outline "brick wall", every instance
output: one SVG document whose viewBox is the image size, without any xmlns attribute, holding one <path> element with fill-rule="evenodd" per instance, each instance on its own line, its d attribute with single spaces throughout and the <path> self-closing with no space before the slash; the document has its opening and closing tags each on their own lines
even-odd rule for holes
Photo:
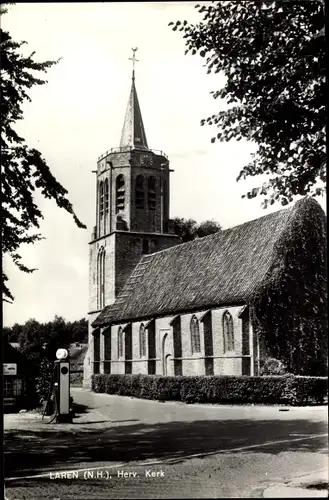
<svg viewBox="0 0 329 500">
<path fill-rule="evenodd" d="M 109 305 L 113 303 L 115 299 L 115 238 L 114 234 L 111 234 L 94 242 L 89 244 L 89 312 L 93 312 L 98 310 L 97 299 L 97 257 L 99 252 L 102 247 L 105 249 L 105 305 Z"/>
<path fill-rule="evenodd" d="M 161 318 L 157 318 L 155 321 L 156 354 L 157 361 L 156 362 L 156 374 L 163 375 L 163 361 L 167 358 L 167 375 L 174 375 L 174 370 L 173 363 L 172 359 L 174 354 L 174 350 L 171 321 L 174 319 L 174 316 L 168 316 Z M 162 352 L 163 342 L 165 342 L 164 347 L 165 348 L 164 355 L 164 359 Z"/>
<path fill-rule="evenodd" d="M 88 321 L 88 348 L 84 359 L 83 370 L 84 368 L 83 381 L 83 385 L 89 387 L 91 380 L 91 376 L 93 373 L 94 349 L 93 348 L 94 344 L 93 340 L 93 336 L 92 334 L 94 330 L 91 324 L 96 318 L 99 313 L 89 314 Z"/>
<path fill-rule="evenodd" d="M 250 342 L 251 348 L 253 340 L 246 337 L 248 331 L 245 327 L 246 316 L 239 317 L 242 306 L 217 308 L 204 315 L 205 311 L 199 311 L 195 313 L 188 313 L 180 315 L 175 321 L 179 321 L 181 330 L 181 367 L 183 375 L 203 375 L 207 374 L 222 375 L 241 375 L 250 373 L 250 363 L 247 358 L 243 363 L 241 355 L 246 353 L 246 343 Z M 166 316 L 155 320 L 153 325 L 155 332 L 155 373 L 162 376 L 164 367 L 168 376 L 175 375 L 175 366 L 177 372 L 177 363 L 175 365 L 174 332 L 175 324 L 174 320 L 175 316 Z M 140 358 L 139 332 L 141 321 L 131 323 L 132 347 L 132 373 L 148 374 L 150 365 L 148 361 L 148 348 L 146 358 Z M 113 325 L 111 329 L 111 350 L 112 362 L 111 373 L 125 373 L 125 351 L 123 358 L 118 359 L 118 330 L 120 325 Z M 227 311 L 232 315 L 234 332 L 234 350 L 224 353 L 223 320 L 223 314 Z M 190 325 L 193 314 L 199 319 L 200 335 L 200 352 L 192 353 Z M 212 334 L 212 346 L 213 358 L 210 357 L 209 346 L 205 350 L 205 331 L 211 327 Z M 243 324 L 244 326 L 244 351 L 242 339 Z M 146 342 L 148 347 L 148 330 L 146 330 Z M 257 352 L 257 344 L 251 351 Z M 248 366 L 248 373 L 245 372 Z M 100 352 L 103 353 L 103 347 Z"/>
<path fill-rule="evenodd" d="M 140 156 L 143 152 L 135 151 L 116 153 L 110 153 L 98 162 L 97 171 L 97 184 L 98 194 L 96 202 L 97 206 L 96 215 L 97 237 L 103 236 L 115 230 L 117 221 L 116 202 L 116 179 L 119 175 L 123 175 L 125 182 L 125 208 L 120 214 L 127 224 L 127 230 L 147 232 L 156 232 L 160 233 L 168 231 L 163 231 L 163 225 L 169 218 L 169 202 L 170 178 L 169 164 L 164 156 L 150 152 L 148 153 L 153 159 L 152 165 L 146 166 L 141 165 Z M 100 182 L 104 181 L 107 179 L 109 186 L 109 211 L 104 217 L 100 218 L 99 209 L 99 188 Z M 143 209 L 136 209 L 135 190 L 135 182 L 137 175 L 143 175 L 145 182 L 144 190 L 145 194 Z M 148 203 L 148 179 L 151 175 L 156 179 L 155 210 L 150 210 Z M 166 183 L 166 200 L 162 199 L 161 194 L 161 186 L 164 180 Z"/>
<path fill-rule="evenodd" d="M 161 193 L 161 185 L 164 179 L 166 180 L 169 191 L 169 169 L 163 171 L 158 168 L 132 168 L 131 195 L 131 212 L 130 227 L 132 231 L 153 232 L 160 233 L 168 231 L 163 231 L 163 222 L 169 218 L 169 204 L 164 202 Z M 136 178 L 138 175 L 142 175 L 144 179 L 144 208 L 140 209 L 136 208 L 136 192 L 135 188 L 136 182 Z M 153 210 L 149 208 L 148 197 L 148 180 L 151 176 L 155 178 L 155 209 Z"/>
<path fill-rule="evenodd" d="M 142 323 L 145 325 L 145 322 L 136 322 L 132 324 L 132 340 L 133 338 L 132 347 L 133 368 L 132 373 L 148 374 L 148 366 L 147 361 L 148 357 L 147 338 L 147 329 L 145 333 L 146 341 L 146 356 L 141 357 L 140 352 L 140 344 L 139 340 L 140 334 L 140 327 Z"/>
<path fill-rule="evenodd" d="M 231 356 L 242 356 L 242 320 L 238 316 L 238 314 L 241 310 L 241 306 L 236 307 L 225 307 L 216 309 L 212 311 L 213 327 L 214 356 L 221 356 L 214 360 L 214 375 L 242 375 L 242 365 L 241 358 L 236 358 Z M 227 311 L 232 315 L 234 332 L 234 351 L 224 352 L 223 320 L 222 319 L 225 311 Z"/>
<path fill-rule="evenodd" d="M 118 358 L 118 333 L 120 326 L 125 326 L 123 325 L 114 325 L 116 326 L 111 326 L 111 337 L 112 341 L 111 346 L 112 356 L 112 360 L 111 373 L 116 374 L 124 374 L 124 347 L 123 348 L 123 357 Z M 124 342 L 123 341 L 123 346 L 124 346 Z"/>
<path fill-rule="evenodd" d="M 120 213 L 129 226 L 131 201 L 130 199 L 131 187 L 131 167 L 130 165 L 131 155 L 130 151 L 125 153 L 111 153 L 98 162 L 97 172 L 98 184 L 103 180 L 108 179 L 109 185 L 109 211 L 107 215 L 104 219 L 99 219 L 99 206 L 97 212 L 97 218 L 98 236 L 102 236 L 116 230 L 116 220 L 117 216 L 116 209 L 116 177 L 121 174 L 124 176 L 125 184 L 125 207 L 124 211 Z M 99 195 L 98 197 L 98 206 L 99 204 Z"/>
</svg>

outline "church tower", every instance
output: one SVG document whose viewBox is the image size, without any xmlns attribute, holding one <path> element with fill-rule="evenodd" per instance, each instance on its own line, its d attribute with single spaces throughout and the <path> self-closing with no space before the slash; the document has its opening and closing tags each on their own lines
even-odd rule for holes
<svg viewBox="0 0 329 500">
<path fill-rule="evenodd" d="M 89 245 L 89 326 L 103 308 L 113 303 L 122 289 L 125 282 L 143 255 L 165 249 L 178 243 L 178 236 L 169 233 L 169 183 L 170 171 L 168 158 L 163 152 L 149 149 L 136 90 L 134 65 L 136 61 L 135 53 L 137 49 L 133 49 L 133 62 L 132 83 L 121 136 L 120 146 L 110 149 L 98 158 L 96 176 L 96 222 Z M 89 332 L 93 331 L 90 325 Z"/>
</svg>

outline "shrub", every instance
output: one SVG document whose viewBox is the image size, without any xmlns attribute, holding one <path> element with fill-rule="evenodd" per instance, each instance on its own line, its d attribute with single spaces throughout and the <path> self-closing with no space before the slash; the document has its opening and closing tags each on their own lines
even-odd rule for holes
<svg viewBox="0 0 329 500">
<path fill-rule="evenodd" d="M 50 388 L 51 390 L 52 372 L 52 364 L 45 356 L 41 361 L 38 366 L 37 373 L 35 379 L 35 390 L 38 397 L 38 405 L 41 405 L 43 401 L 47 399 Z"/>
<path fill-rule="evenodd" d="M 314 404 L 322 404 L 327 395 L 328 387 L 327 377 L 315 377 L 288 375 L 281 376 L 277 375 L 259 376 L 252 377 L 246 376 L 186 376 L 167 377 L 155 375 L 111 375 L 100 374 L 92 376 L 92 391 L 101 393 L 115 394 L 162 401 L 174 400 L 189 403 L 252 404 L 287 404 L 291 405 Z"/>
<path fill-rule="evenodd" d="M 265 360 L 264 364 L 261 369 L 260 374 L 261 375 L 283 375 L 287 373 L 287 369 L 285 364 L 281 361 L 277 359 L 273 358 L 270 357 Z"/>
</svg>

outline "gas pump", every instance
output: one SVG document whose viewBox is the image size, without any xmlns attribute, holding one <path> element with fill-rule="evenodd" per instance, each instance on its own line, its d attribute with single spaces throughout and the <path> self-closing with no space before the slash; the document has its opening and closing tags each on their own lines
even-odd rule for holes
<svg viewBox="0 0 329 500">
<path fill-rule="evenodd" d="M 72 416 L 70 410 L 70 364 L 68 358 L 68 351 L 65 349 L 58 349 L 56 353 L 57 360 L 54 363 L 54 396 L 55 400 L 57 417 L 56 419 L 57 423 L 63 423 L 72 422 Z"/>
<path fill-rule="evenodd" d="M 46 413 L 50 410 L 52 415 L 51 419 L 45 423 L 49 424 L 55 421 L 57 423 L 71 423 L 73 415 L 71 407 L 70 388 L 70 365 L 68 357 L 68 351 L 65 349 L 57 349 L 56 356 L 57 359 L 54 363 L 52 373 L 52 378 L 44 408 L 42 418 L 43 421 Z"/>
</svg>

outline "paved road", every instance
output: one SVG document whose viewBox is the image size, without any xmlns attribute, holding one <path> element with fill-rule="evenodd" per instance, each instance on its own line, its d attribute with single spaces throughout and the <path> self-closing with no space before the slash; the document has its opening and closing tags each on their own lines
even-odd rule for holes
<svg viewBox="0 0 329 500">
<path fill-rule="evenodd" d="M 115 396 L 97 395 L 81 389 L 72 389 L 74 399 L 79 405 L 79 413 L 73 424 L 39 425 L 40 417 L 5 416 L 5 478 L 19 478 L 7 482 L 7 495 L 10 500 L 17 498 L 66 498 L 164 498 L 257 497 L 270 484 L 327 467 L 327 407 L 290 408 L 288 412 L 279 407 L 235 407 L 190 405 L 169 402 L 163 403 Z M 80 470 L 77 478 L 63 478 L 55 475 L 68 470 Z M 22 477 L 45 472 L 47 476 L 27 479 Z"/>
</svg>

